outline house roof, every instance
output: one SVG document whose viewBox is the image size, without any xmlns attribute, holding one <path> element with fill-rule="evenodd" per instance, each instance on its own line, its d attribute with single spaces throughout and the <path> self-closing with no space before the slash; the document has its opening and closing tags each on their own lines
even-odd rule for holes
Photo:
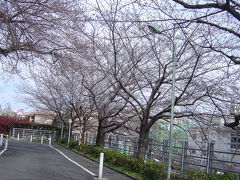
<svg viewBox="0 0 240 180">
<path fill-rule="evenodd" d="M 38 110 L 34 112 L 31 112 L 27 115 L 29 116 L 40 115 L 51 116 L 55 116 L 56 115 L 55 112 L 51 111 L 43 110 Z"/>
</svg>

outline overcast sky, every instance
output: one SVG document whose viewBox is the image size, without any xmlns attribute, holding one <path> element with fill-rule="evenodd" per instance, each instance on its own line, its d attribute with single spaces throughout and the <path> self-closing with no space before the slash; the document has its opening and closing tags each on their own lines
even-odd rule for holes
<svg viewBox="0 0 240 180">
<path fill-rule="evenodd" d="M 11 79 L 6 82 L 5 81 L 0 79 L 0 106 L 1 104 L 2 108 L 5 108 L 7 103 L 9 103 L 11 106 L 12 110 L 24 109 L 27 112 L 32 111 L 33 109 L 27 105 L 20 102 L 19 101 L 17 97 L 19 97 L 20 94 L 17 91 L 17 84 L 21 83 L 20 82 L 18 78 L 19 77 L 12 77 Z"/>
</svg>

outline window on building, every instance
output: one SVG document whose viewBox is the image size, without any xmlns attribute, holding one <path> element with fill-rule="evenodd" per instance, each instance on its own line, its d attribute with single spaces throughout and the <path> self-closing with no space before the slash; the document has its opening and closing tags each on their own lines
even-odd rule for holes
<svg viewBox="0 0 240 180">
<path fill-rule="evenodd" d="M 240 151 L 240 132 L 233 132 L 235 133 L 231 133 L 231 137 L 230 146 L 231 149 L 239 149 Z"/>
</svg>

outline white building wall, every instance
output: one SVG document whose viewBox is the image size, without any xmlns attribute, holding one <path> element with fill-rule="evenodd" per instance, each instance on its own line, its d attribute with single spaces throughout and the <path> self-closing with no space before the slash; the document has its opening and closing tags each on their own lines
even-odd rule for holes
<svg viewBox="0 0 240 180">
<path fill-rule="evenodd" d="M 224 153 L 218 153 L 216 152 L 214 153 L 215 159 L 228 161 L 240 163 L 240 155 L 236 155 L 237 154 L 236 153 L 240 154 L 240 147 L 236 152 L 236 149 L 231 149 L 230 142 L 231 144 L 231 132 L 235 132 L 228 128 L 217 129 L 209 128 L 204 130 L 209 142 L 214 142 L 214 151 L 226 152 Z M 189 148 L 194 148 L 198 149 L 199 147 L 207 150 L 207 141 L 204 141 L 203 137 L 204 137 L 201 129 L 190 129 L 189 132 L 193 135 L 189 136 Z M 196 152 L 192 152 L 192 155 L 200 156 L 204 157 L 206 155 L 199 151 L 194 151 Z M 232 167 L 234 169 L 238 169 L 240 172 L 240 165 L 237 165 Z M 218 162 L 223 166 L 227 166 L 230 164 L 226 163 Z M 196 140 L 191 137 L 195 137 L 196 134 Z M 226 154 L 229 153 L 234 153 L 235 155 L 231 154 Z"/>
</svg>

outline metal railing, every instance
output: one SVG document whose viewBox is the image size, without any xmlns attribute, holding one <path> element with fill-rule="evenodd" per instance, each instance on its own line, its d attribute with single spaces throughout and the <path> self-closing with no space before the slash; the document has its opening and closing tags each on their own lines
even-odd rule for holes
<svg viewBox="0 0 240 180">
<path fill-rule="evenodd" d="M 0 155 L 1 155 L 7 150 L 8 146 L 8 135 L 0 134 Z"/>
<path fill-rule="evenodd" d="M 172 158 L 172 165 L 173 167 L 182 171 L 186 170 L 189 171 L 204 171 L 211 174 L 217 171 L 224 172 L 234 173 L 240 175 L 240 144 L 239 146 L 239 150 L 237 149 L 234 150 L 230 149 L 230 143 L 222 143 L 222 147 L 229 147 L 227 151 L 217 149 L 215 142 L 198 142 L 182 141 L 176 141 L 173 143 Z M 138 150 L 138 137 L 128 136 L 107 135 L 105 138 L 105 148 L 114 149 L 119 151 L 130 156 L 134 155 Z M 169 146 L 167 140 L 158 140 L 150 139 L 148 148 L 146 154 L 146 159 L 154 159 L 159 162 L 167 164 L 168 160 L 168 152 Z M 96 134 L 90 134 L 86 133 L 84 137 L 84 143 L 94 145 L 96 141 Z M 73 134 L 73 140 L 78 140 L 79 134 Z"/>
<path fill-rule="evenodd" d="M 39 137 L 43 136 L 48 138 L 50 138 L 48 137 L 57 138 L 58 134 L 58 132 L 56 131 L 47 130 L 35 129 L 31 129 L 17 128 L 13 128 L 11 132 L 11 136 L 15 138 L 18 138 L 16 137 L 20 136 L 20 138 L 29 138 L 32 134 L 33 138 L 35 137 Z"/>
<path fill-rule="evenodd" d="M 20 136 L 20 134 L 17 134 L 16 137 L 16 139 L 13 135 L 12 138 L 14 138 L 18 141 L 22 141 L 21 140 L 33 142 L 33 141 L 38 142 L 40 142 L 42 144 L 48 144 L 50 147 L 52 143 L 52 137 L 50 136 L 46 137 L 48 136 L 40 136 L 34 135 L 34 136 L 31 134 L 24 136 Z M 9 136 L 8 135 L 0 134 L 0 155 L 2 155 L 8 148 L 8 140 Z"/>
</svg>

